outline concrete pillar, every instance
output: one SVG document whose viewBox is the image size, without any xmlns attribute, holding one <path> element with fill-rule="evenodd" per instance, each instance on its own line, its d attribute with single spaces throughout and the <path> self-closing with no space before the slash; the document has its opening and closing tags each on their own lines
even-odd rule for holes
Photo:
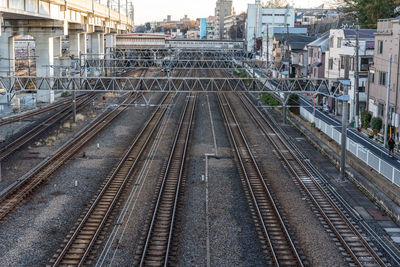
<svg viewBox="0 0 400 267">
<path fill-rule="evenodd" d="M 54 50 L 53 55 L 55 57 L 61 57 L 62 55 L 62 43 L 61 39 L 63 38 L 59 37 L 54 37 L 53 40 L 53 52 Z"/>
<path fill-rule="evenodd" d="M 105 34 L 106 49 L 110 48 L 114 48 L 116 45 L 116 35 L 114 34 L 107 34 L 106 36 Z"/>
<path fill-rule="evenodd" d="M 14 75 L 15 67 L 15 60 L 14 62 L 15 56 L 14 41 L 15 37 L 11 31 L 3 31 L 0 37 L 0 75 L 5 76 L 5 75 L 9 75 L 13 76 Z"/>
<path fill-rule="evenodd" d="M 54 43 L 56 42 L 58 47 L 58 42 L 53 40 L 60 37 L 53 37 L 48 33 L 44 32 L 42 33 L 36 33 L 33 35 L 35 39 L 35 53 L 37 57 L 36 60 L 36 72 L 37 76 L 54 76 L 54 68 L 50 67 L 50 65 L 54 65 Z M 54 91 L 44 89 L 45 86 L 42 85 L 40 90 L 37 91 L 37 102 L 47 102 L 51 103 L 54 102 Z"/>
<path fill-rule="evenodd" d="M 14 38 L 12 31 L 3 31 L 0 37 L 0 75 L 5 76 L 14 76 L 15 72 L 15 62 L 14 57 L 15 59 Z M 10 98 L 9 94 L 0 94 L 0 104 L 9 104 Z M 13 81 L 11 79 L 4 81 L 10 83 L 6 86 L 10 86 Z"/>
<path fill-rule="evenodd" d="M 70 56 L 72 56 L 75 58 L 79 58 L 79 54 L 81 50 L 81 43 L 80 39 L 81 35 L 78 33 L 69 33 L 69 44 Z"/>
<path fill-rule="evenodd" d="M 63 65 L 62 58 L 61 60 L 62 54 L 62 38 L 60 37 L 54 37 L 53 40 L 53 52 L 54 60 L 53 65 L 54 65 L 53 69 L 54 71 L 54 76 L 60 76 L 61 74 L 61 65 Z"/>
<path fill-rule="evenodd" d="M 104 34 L 102 33 L 96 32 L 91 34 L 91 53 L 94 54 L 104 54 Z M 101 55 L 98 57 L 102 57 Z"/>
<path fill-rule="evenodd" d="M 82 33 L 81 35 L 80 33 L 80 51 L 84 54 L 88 53 L 87 52 L 87 35 L 86 33 Z"/>
</svg>

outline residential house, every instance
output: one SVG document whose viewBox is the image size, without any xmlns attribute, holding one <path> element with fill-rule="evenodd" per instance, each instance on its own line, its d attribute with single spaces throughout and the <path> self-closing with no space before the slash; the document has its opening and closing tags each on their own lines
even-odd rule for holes
<svg viewBox="0 0 400 267">
<path fill-rule="evenodd" d="M 394 133 L 396 141 L 400 141 L 399 117 L 400 111 L 400 91 L 399 87 L 400 71 L 399 63 L 400 61 L 400 17 L 392 19 L 378 20 L 377 31 L 375 34 L 375 41 L 374 64 L 371 70 L 367 93 L 369 93 L 369 102 L 368 109 L 374 117 L 379 117 L 385 120 L 386 116 L 385 112 L 386 108 L 387 88 L 389 81 L 390 83 L 389 112 L 388 122 L 395 127 Z M 392 56 L 392 69 L 390 82 L 388 77 L 389 63 L 389 59 L 390 53 Z"/>
<path fill-rule="evenodd" d="M 289 34 L 298 34 L 307 35 L 307 28 L 293 27 L 285 28 L 287 27 L 275 27 L 269 28 L 268 26 L 265 33 L 265 37 L 262 40 L 262 51 L 261 55 L 258 59 L 268 62 L 272 62 L 272 57 L 274 48 L 273 46 L 273 42 L 275 34 L 286 34 L 287 30 L 289 30 Z"/>
<path fill-rule="evenodd" d="M 274 64 L 273 68 L 282 75 L 288 75 L 290 70 L 290 77 L 302 77 L 306 76 L 307 70 L 307 54 L 304 49 L 307 44 L 315 40 L 317 38 L 301 34 L 291 34 L 282 33 L 274 35 L 273 44 L 273 51 L 272 55 Z M 290 68 L 288 68 L 289 62 L 290 57 Z"/>
<path fill-rule="evenodd" d="M 329 45 L 329 31 L 316 40 L 308 44 L 306 48 L 308 55 L 308 77 L 312 79 L 324 78 L 325 72 L 325 57 L 326 51 Z"/>
<path fill-rule="evenodd" d="M 352 29 L 336 29 L 330 30 L 329 39 L 329 46 L 325 56 L 325 78 L 331 79 L 330 85 L 337 84 L 339 79 L 343 79 L 345 76 L 345 59 L 348 55 L 350 59 L 349 74 L 350 83 L 349 90 L 350 99 L 349 103 L 350 107 L 349 120 L 354 122 L 355 116 L 355 72 L 356 38 L 356 30 Z M 359 107 L 360 111 L 365 110 L 366 108 L 367 97 L 365 91 L 368 78 L 369 67 L 373 60 L 374 48 L 374 33 L 377 31 L 373 29 L 359 29 L 359 63 L 358 67 L 359 73 L 359 82 L 358 86 L 359 98 Z M 339 106 L 337 112 L 341 111 Z"/>
</svg>

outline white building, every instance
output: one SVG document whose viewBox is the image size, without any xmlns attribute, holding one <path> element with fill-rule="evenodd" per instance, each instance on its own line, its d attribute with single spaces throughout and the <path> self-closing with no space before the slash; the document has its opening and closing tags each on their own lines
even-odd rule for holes
<svg viewBox="0 0 400 267">
<path fill-rule="evenodd" d="M 266 38 L 267 30 L 267 26 L 271 29 L 275 27 L 294 27 L 295 19 L 295 9 L 289 7 L 285 8 L 264 8 L 259 4 L 249 4 L 247 12 L 247 22 L 246 29 L 247 51 L 250 52 L 255 50 L 255 43 L 256 39 L 261 38 Z"/>
<path fill-rule="evenodd" d="M 355 62 L 354 60 L 356 52 L 356 31 L 352 29 L 337 29 L 335 30 L 330 30 L 329 39 L 329 48 L 326 52 L 325 59 L 325 78 L 336 79 L 343 79 L 345 75 L 345 56 L 350 56 L 349 77 L 351 85 L 349 88 L 350 102 L 350 121 L 353 121 L 355 117 L 355 112 L 354 105 L 355 95 L 354 90 L 355 86 Z M 359 32 L 359 82 L 358 86 L 359 96 L 359 104 L 360 110 L 366 109 L 366 96 L 365 89 L 368 78 L 369 64 L 373 62 L 374 48 L 374 34 L 377 30 L 365 29 L 361 29 Z"/>
</svg>

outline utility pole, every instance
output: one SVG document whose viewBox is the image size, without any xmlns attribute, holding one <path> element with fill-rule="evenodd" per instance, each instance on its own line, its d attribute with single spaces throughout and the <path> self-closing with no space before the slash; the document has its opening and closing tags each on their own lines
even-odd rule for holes
<svg viewBox="0 0 400 267">
<path fill-rule="evenodd" d="M 286 50 L 287 48 L 286 54 L 288 62 L 288 78 L 290 78 L 290 70 L 291 66 L 290 61 L 291 61 L 290 57 L 289 40 L 290 37 L 289 32 L 289 24 L 286 24 L 287 33 L 285 34 L 287 34 L 286 39 Z"/>
<path fill-rule="evenodd" d="M 31 76 L 30 60 L 30 45 L 28 40 L 27 47 L 27 55 L 28 59 L 27 57 L 28 65 L 28 76 Z"/>
<path fill-rule="evenodd" d="M 384 145 L 386 148 L 388 141 L 388 130 L 389 126 L 388 123 L 389 119 L 389 115 L 390 95 L 391 74 L 392 70 L 392 55 L 390 52 L 389 57 L 388 78 L 387 83 L 387 94 L 386 98 L 385 117 L 385 121 L 384 140 Z"/>
<path fill-rule="evenodd" d="M 267 68 L 269 68 L 269 24 L 267 24 L 267 52 L 266 50 L 267 56 Z"/>
<path fill-rule="evenodd" d="M 288 78 L 290 78 L 291 59 L 290 57 L 289 40 L 290 37 L 289 32 L 289 24 L 286 24 L 287 34 L 286 39 L 286 47 L 287 51 L 286 52 L 286 56 L 288 64 Z M 288 94 L 286 93 L 284 93 L 283 106 L 283 123 L 286 124 L 287 122 L 287 110 Z M 287 82 L 290 83 L 290 82 L 291 81 Z"/>
<path fill-rule="evenodd" d="M 354 106 L 355 112 L 354 111 L 355 117 L 354 115 L 355 123 L 355 127 L 358 128 L 359 126 L 359 30 L 358 19 L 357 17 L 356 34 L 356 53 L 354 62 L 355 78 L 354 89 L 354 93 L 355 97 L 354 98 L 355 102 Z"/>
<path fill-rule="evenodd" d="M 343 107 L 341 137 L 341 166 L 340 170 L 341 176 L 342 181 L 345 181 L 345 177 L 346 153 L 347 133 L 348 111 L 348 103 L 344 98 L 343 100 Z M 345 81 L 349 81 L 349 55 L 345 56 L 345 78 L 344 76 Z M 344 91 L 343 95 L 348 97 L 348 89 L 349 85 L 345 83 L 344 87 Z"/>
</svg>

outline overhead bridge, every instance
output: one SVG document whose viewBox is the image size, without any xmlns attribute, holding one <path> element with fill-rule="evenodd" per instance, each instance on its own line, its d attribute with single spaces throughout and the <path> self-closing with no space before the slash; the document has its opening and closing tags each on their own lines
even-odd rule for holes
<svg viewBox="0 0 400 267">
<path fill-rule="evenodd" d="M 17 37 L 23 35 L 33 37 L 35 54 L 36 74 L 40 76 L 51 76 L 58 75 L 56 66 L 63 64 L 69 64 L 67 59 L 62 59 L 62 39 L 68 41 L 69 55 L 73 58 L 78 58 L 81 53 L 88 53 L 95 54 L 100 58 L 104 58 L 105 47 L 115 47 L 116 34 L 131 32 L 133 25 L 133 7 L 131 1 L 103 0 L 98 1 L 92 0 L 0 0 L 0 7 L 0 75 L 16 76 L 15 63 L 16 54 L 14 42 Z M 4 97 L 0 97 L 0 102 L 4 102 Z"/>
</svg>

